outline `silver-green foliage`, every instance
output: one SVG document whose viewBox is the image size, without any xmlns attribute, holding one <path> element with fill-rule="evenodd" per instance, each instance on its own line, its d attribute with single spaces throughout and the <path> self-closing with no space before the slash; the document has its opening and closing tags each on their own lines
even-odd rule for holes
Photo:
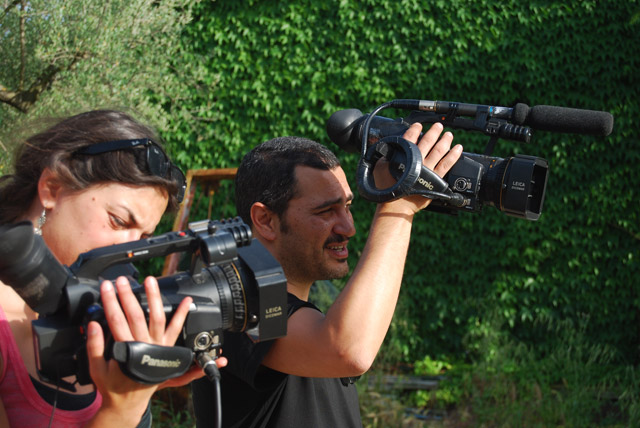
<svg viewBox="0 0 640 428">
<path fill-rule="evenodd" d="M 0 122 L 1 161 L 7 160 L 10 137 L 17 129 L 29 133 L 40 118 L 57 117 L 97 108 L 124 108 L 166 133 L 171 126 L 169 118 L 189 120 L 190 112 L 185 109 L 183 101 L 203 71 L 198 61 L 184 62 L 181 57 L 182 50 L 180 37 L 184 27 L 191 19 L 191 9 L 196 2 L 188 0 L 111 0 L 107 1 L 73 0 L 4 0 L 0 6 Z"/>
</svg>

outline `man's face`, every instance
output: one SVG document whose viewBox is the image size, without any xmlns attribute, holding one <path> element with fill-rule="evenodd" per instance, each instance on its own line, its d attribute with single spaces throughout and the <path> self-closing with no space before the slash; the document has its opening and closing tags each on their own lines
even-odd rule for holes
<svg viewBox="0 0 640 428">
<path fill-rule="evenodd" d="M 279 235 L 275 242 L 275 256 L 281 264 L 290 283 L 309 284 L 316 280 L 341 278 L 348 274 L 349 268 L 347 263 L 348 251 L 347 246 L 349 238 L 356 234 L 350 208 L 353 197 L 343 170 L 339 167 L 329 171 L 325 171 L 299 165 L 295 170 L 296 182 L 296 195 L 290 200 L 286 211 L 280 220 Z"/>
</svg>

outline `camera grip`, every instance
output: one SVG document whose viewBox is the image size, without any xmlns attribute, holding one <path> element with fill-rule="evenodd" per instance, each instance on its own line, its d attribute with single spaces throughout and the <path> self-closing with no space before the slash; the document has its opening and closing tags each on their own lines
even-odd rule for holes
<svg viewBox="0 0 640 428">
<path fill-rule="evenodd" d="M 132 341 L 130 342 L 115 342 L 113 346 L 112 357 L 117 361 L 124 374 L 137 382 L 145 384 L 156 384 L 182 375 L 190 368 L 194 361 L 194 354 L 189 348 L 177 346 L 164 346 Z"/>
<path fill-rule="evenodd" d="M 357 177 L 358 190 L 363 197 L 370 201 L 379 203 L 397 199 L 410 194 L 414 186 L 420 175 L 422 167 L 422 156 L 420 151 L 416 145 L 398 136 L 393 136 L 384 138 L 375 144 L 368 147 L 365 155 L 361 159 L 358 166 Z M 391 159 L 394 153 L 401 153 L 403 161 L 402 164 L 402 171 L 395 184 L 388 188 L 384 189 L 377 188 L 373 174 L 373 170 L 378 161 L 384 158 Z"/>
</svg>

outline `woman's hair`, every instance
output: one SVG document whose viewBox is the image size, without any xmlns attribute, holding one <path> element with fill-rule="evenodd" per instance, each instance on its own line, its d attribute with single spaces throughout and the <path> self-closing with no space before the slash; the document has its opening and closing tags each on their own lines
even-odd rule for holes
<svg viewBox="0 0 640 428">
<path fill-rule="evenodd" d="M 82 190 L 99 183 L 117 182 L 139 186 L 152 186 L 165 189 L 169 196 L 168 210 L 173 211 L 178 207 L 178 184 L 170 179 L 154 175 L 150 171 L 145 159 L 143 148 L 118 150 L 92 155 L 76 154 L 79 149 L 98 143 L 110 141 L 148 138 L 160 146 L 160 140 L 154 131 L 123 112 L 111 110 L 94 110 L 66 118 L 45 130 L 28 138 L 19 146 L 15 157 L 13 173 L 0 178 L 0 224 L 14 222 L 28 210 L 37 194 L 38 182 L 44 169 L 48 168 L 56 174 L 63 185 L 75 191 Z"/>
</svg>

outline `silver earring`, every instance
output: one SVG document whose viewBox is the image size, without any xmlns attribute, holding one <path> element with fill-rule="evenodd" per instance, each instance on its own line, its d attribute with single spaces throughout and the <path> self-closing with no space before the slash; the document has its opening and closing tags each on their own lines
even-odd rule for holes
<svg viewBox="0 0 640 428">
<path fill-rule="evenodd" d="M 42 228 L 46 221 L 46 209 L 43 209 L 42 213 L 38 220 L 37 225 L 34 229 L 34 233 L 38 235 L 42 235 Z"/>
</svg>

